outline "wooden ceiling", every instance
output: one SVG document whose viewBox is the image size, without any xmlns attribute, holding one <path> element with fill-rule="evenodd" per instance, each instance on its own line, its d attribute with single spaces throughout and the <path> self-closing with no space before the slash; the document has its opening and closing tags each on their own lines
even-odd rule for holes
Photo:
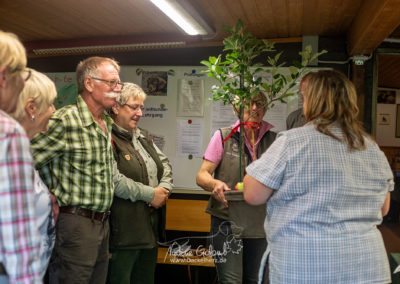
<svg viewBox="0 0 400 284">
<path fill-rule="evenodd" d="M 222 25 L 233 26 L 239 18 L 243 21 L 248 31 L 260 38 L 271 39 L 275 41 L 301 41 L 302 35 L 314 35 L 332 37 L 347 37 L 349 55 L 363 54 L 368 56 L 378 47 L 385 38 L 392 37 L 400 38 L 400 0 L 175 0 L 190 11 L 196 10 L 201 16 L 215 31 L 212 35 L 191 37 L 186 35 L 148 0 L 69 0 L 65 1 L 49 0 L 0 0 L 0 29 L 16 33 L 25 44 L 30 56 L 39 56 L 33 52 L 39 49 L 78 47 L 85 46 L 113 46 L 124 45 L 132 45 L 140 43 L 169 42 L 181 42 L 185 46 L 208 46 L 219 45 L 226 34 Z M 382 64 L 387 61 L 391 64 L 389 68 L 399 64 L 382 58 Z"/>
<path fill-rule="evenodd" d="M 380 54 L 378 58 L 378 87 L 393 88 L 400 89 L 400 52 L 398 55 L 386 54 Z"/>
<path fill-rule="evenodd" d="M 306 35 L 333 36 L 348 36 L 349 54 L 369 54 L 400 25 L 400 0 L 249 0 L 176 0 L 183 6 L 189 5 L 198 12 L 209 25 L 215 29 L 215 34 L 200 38 L 187 36 L 148 0 L 73 0 L 63 1 L 41 0 L 30 1 L 22 0 L 1 0 L 0 5 L 0 29 L 14 32 L 26 43 L 27 47 L 65 47 L 70 46 L 130 43 L 148 41 L 156 41 L 184 40 L 190 44 L 211 45 L 221 41 L 225 34 L 222 29 L 223 25 L 233 26 L 240 17 L 250 32 L 261 38 L 288 40 Z"/>
</svg>

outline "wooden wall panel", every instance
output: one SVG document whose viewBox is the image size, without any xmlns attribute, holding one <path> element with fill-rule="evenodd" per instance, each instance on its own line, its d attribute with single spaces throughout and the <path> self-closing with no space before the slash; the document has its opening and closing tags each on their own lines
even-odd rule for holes
<svg viewBox="0 0 400 284">
<path fill-rule="evenodd" d="M 395 88 L 400 89 L 400 54 L 396 55 L 388 55 L 380 54 L 378 58 L 378 87 Z"/>
<path fill-rule="evenodd" d="M 389 164 L 392 164 L 393 157 L 397 154 L 400 154 L 400 147 L 380 147 L 380 148 L 385 154 L 388 160 Z"/>
</svg>

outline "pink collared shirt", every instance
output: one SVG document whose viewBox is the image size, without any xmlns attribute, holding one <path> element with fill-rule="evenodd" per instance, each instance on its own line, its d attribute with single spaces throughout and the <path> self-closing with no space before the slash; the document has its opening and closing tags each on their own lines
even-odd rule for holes
<svg viewBox="0 0 400 284">
<path fill-rule="evenodd" d="M 206 149 L 203 159 L 210 161 L 218 165 L 222 159 L 223 152 L 223 148 L 220 131 L 218 129 L 212 137 Z M 257 152 L 259 142 L 264 135 L 269 130 L 275 126 L 265 121 L 261 121 L 258 138 L 255 144 L 255 151 Z M 245 137 L 245 144 L 250 154 L 253 158 L 253 148 L 249 141 Z M 239 120 L 232 125 L 233 128 L 239 124 Z M 237 131 L 240 132 L 240 127 Z"/>
</svg>

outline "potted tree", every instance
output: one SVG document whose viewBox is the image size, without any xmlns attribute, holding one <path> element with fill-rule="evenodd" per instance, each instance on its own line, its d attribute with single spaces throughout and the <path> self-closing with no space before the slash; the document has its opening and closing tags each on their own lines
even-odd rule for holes
<svg viewBox="0 0 400 284">
<path fill-rule="evenodd" d="M 212 91 L 214 101 L 222 100 L 224 104 L 230 104 L 235 108 L 240 120 L 240 125 L 241 141 L 244 141 L 243 134 L 244 136 L 243 127 L 249 121 L 243 121 L 243 110 L 250 107 L 251 99 L 261 91 L 265 94 L 266 98 L 265 106 L 267 110 L 273 108 L 277 100 L 285 104 L 288 97 L 294 95 L 292 89 L 303 75 L 307 72 L 306 68 L 310 62 L 327 52 L 325 50 L 312 54 L 312 50 L 311 46 L 307 46 L 304 51 L 300 51 L 301 61 L 294 61 L 289 68 L 290 74 L 283 73 L 281 67 L 285 65 L 285 62 L 279 62 L 282 52 L 277 53 L 273 43 L 266 40 L 259 40 L 250 33 L 246 31 L 240 18 L 234 27 L 223 27 L 231 34 L 223 40 L 225 55 L 220 54 L 216 57 L 212 56 L 207 60 L 200 61 L 204 65 L 208 67 L 207 75 L 217 80 L 218 84 L 213 86 Z M 258 57 L 266 53 L 269 54 L 267 58 L 268 67 L 259 62 L 255 62 Z M 242 155 L 240 155 L 240 168 L 238 172 L 240 181 L 242 181 L 244 171 L 244 167 L 242 161 Z M 271 82 L 266 82 L 261 75 L 269 72 L 271 78 Z M 244 143 L 240 142 L 240 147 L 243 154 Z"/>
<path fill-rule="evenodd" d="M 314 60 L 326 51 L 319 52 L 313 54 L 310 46 L 306 47 L 304 51 L 298 52 L 301 57 L 301 61 L 294 61 L 288 68 L 289 72 L 283 72 L 281 67 L 285 65 L 285 62 L 279 62 L 282 53 L 275 50 L 274 43 L 264 40 L 259 40 L 251 34 L 245 31 L 242 21 L 238 20 L 237 24 L 233 27 L 224 27 L 231 34 L 223 40 L 225 55 L 220 54 L 216 57 L 212 56 L 207 59 L 200 62 L 207 67 L 208 77 L 213 77 L 218 83 L 212 87 L 212 100 L 217 101 L 222 100 L 224 104 L 231 104 L 235 109 L 240 121 L 239 125 L 240 129 L 239 150 L 239 167 L 238 171 L 239 179 L 237 186 L 238 191 L 231 191 L 225 193 L 227 201 L 240 201 L 244 203 L 242 192 L 243 186 L 242 181 L 245 169 L 244 154 L 244 126 L 249 127 L 258 127 L 249 121 L 252 115 L 244 122 L 243 117 L 244 109 L 250 108 L 252 98 L 261 92 L 265 95 L 266 98 L 264 107 L 267 111 L 273 107 L 277 101 L 285 103 L 288 97 L 294 95 L 292 90 L 300 78 L 307 72 L 306 68 L 310 62 Z M 263 54 L 267 55 L 267 64 L 257 61 Z M 235 220 L 235 223 L 240 226 L 246 226 L 247 220 Z M 270 81 L 263 80 L 263 74 L 269 74 Z M 235 215 L 240 215 L 243 210 L 238 209 Z M 229 209 L 231 215 L 231 203 Z M 231 131 L 236 132 L 237 128 Z"/>
</svg>

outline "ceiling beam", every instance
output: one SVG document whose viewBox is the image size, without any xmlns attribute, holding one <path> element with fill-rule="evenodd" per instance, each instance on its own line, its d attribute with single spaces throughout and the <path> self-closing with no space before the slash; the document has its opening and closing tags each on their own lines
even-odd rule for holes
<svg viewBox="0 0 400 284">
<path fill-rule="evenodd" d="M 400 25 L 400 0 L 366 0 L 361 2 L 361 5 L 358 13 L 353 22 L 351 27 L 348 32 L 347 36 L 348 44 L 348 51 L 349 55 L 362 55 L 371 54 L 380 44 L 388 36 Z"/>
<path fill-rule="evenodd" d="M 23 42 L 27 52 L 28 58 L 69 55 L 93 54 L 126 52 L 140 50 L 178 48 L 208 47 L 219 46 L 223 46 L 222 40 L 203 40 L 202 36 L 189 36 L 181 35 L 161 34 L 153 35 L 133 36 L 120 36 L 98 37 L 63 40 L 41 41 Z M 268 41 L 276 43 L 287 43 L 302 42 L 302 37 L 293 37 L 289 38 L 277 38 L 267 39 Z"/>
<path fill-rule="evenodd" d="M 185 47 L 203 42 L 200 36 L 189 36 L 166 34 L 151 34 L 153 35 L 133 36 L 118 36 L 98 37 L 63 40 L 24 42 L 28 57 L 38 57 L 63 55 L 86 54 L 98 53 L 121 52 L 136 50 L 167 48 Z"/>
</svg>

